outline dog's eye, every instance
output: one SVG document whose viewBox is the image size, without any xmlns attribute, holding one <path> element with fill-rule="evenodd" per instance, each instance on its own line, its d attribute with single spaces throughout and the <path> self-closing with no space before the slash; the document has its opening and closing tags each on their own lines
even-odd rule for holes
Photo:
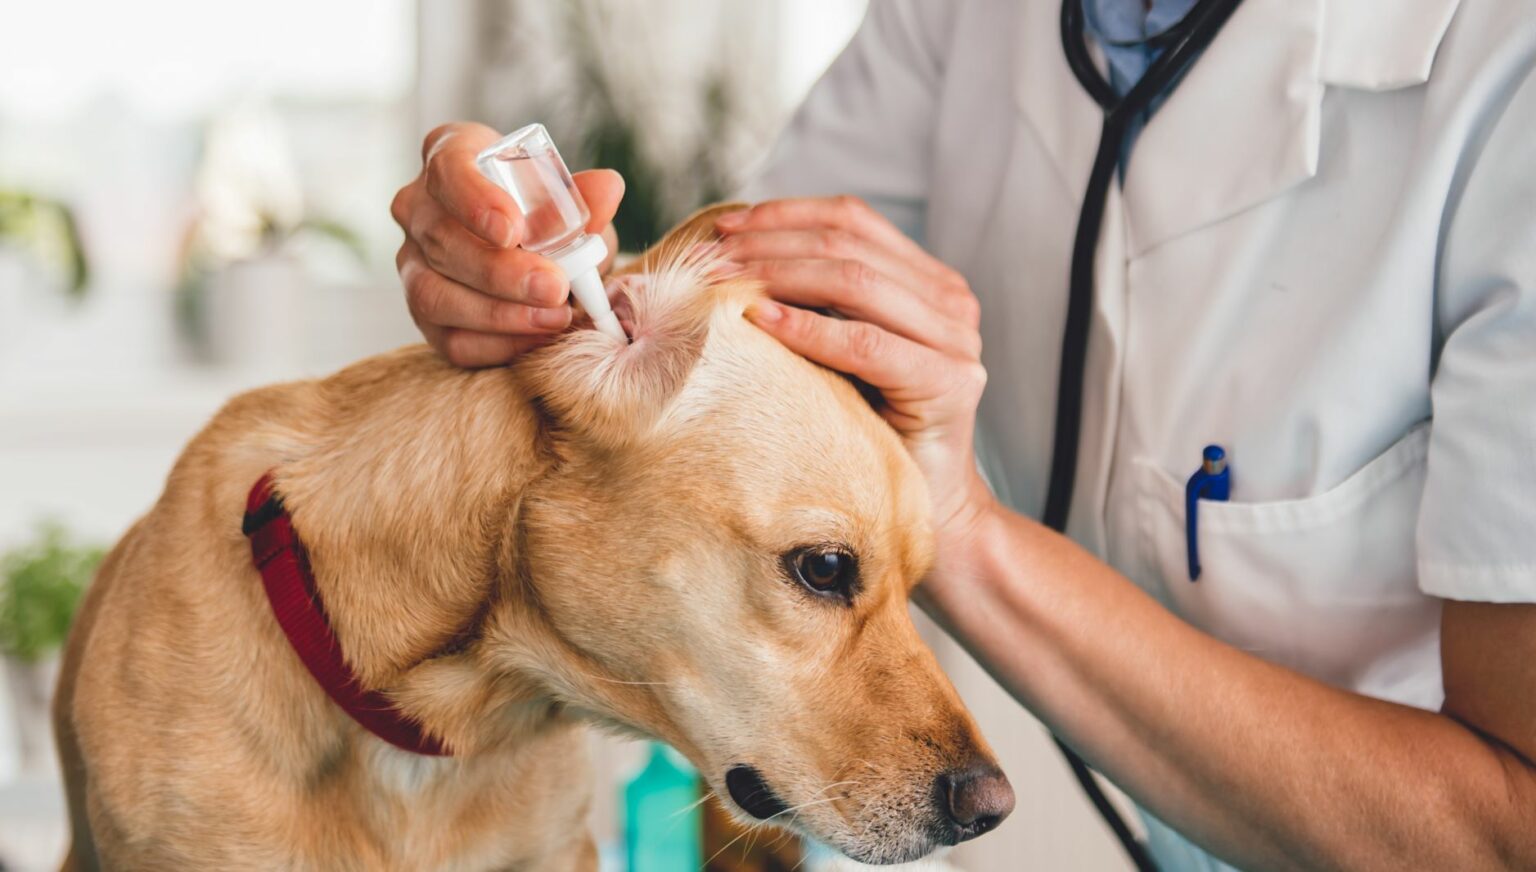
<svg viewBox="0 0 1536 872">
<path fill-rule="evenodd" d="M 788 567 L 800 583 L 816 593 L 850 596 L 857 577 L 857 559 L 846 550 L 821 546 L 793 550 L 785 557 Z"/>
</svg>

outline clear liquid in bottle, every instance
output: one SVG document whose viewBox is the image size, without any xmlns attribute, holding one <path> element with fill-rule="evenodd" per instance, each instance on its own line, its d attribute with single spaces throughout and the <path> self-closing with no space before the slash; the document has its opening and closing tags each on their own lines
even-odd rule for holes
<svg viewBox="0 0 1536 872">
<path fill-rule="evenodd" d="M 525 219 L 527 229 L 521 247 L 541 254 L 553 252 L 571 243 L 584 233 L 590 213 L 566 166 L 542 125 L 534 124 L 520 129 L 481 154 L 478 160 L 482 172 L 511 194 Z"/>
<path fill-rule="evenodd" d="M 475 160 L 482 174 L 511 195 L 525 220 L 525 231 L 520 247 L 552 259 L 571 281 L 571 293 L 599 331 L 626 344 L 629 339 L 611 309 L 598 269 L 610 252 L 601 236 L 585 232 L 591 214 L 546 129 L 540 124 L 531 124 L 514 132 L 481 152 Z"/>
</svg>

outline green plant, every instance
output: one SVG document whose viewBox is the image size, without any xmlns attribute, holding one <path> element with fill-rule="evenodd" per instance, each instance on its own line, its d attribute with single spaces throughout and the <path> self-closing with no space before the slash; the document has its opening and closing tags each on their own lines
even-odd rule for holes
<svg viewBox="0 0 1536 872">
<path fill-rule="evenodd" d="M 366 264 L 368 252 L 360 236 L 350 228 L 336 220 L 319 217 L 306 217 L 287 227 L 265 213 L 261 218 L 262 249 L 266 251 L 281 251 L 292 241 L 303 236 L 310 236 L 335 243 L 350 254 L 360 264 Z"/>
<path fill-rule="evenodd" d="M 0 559 L 0 652 L 26 662 L 36 662 L 63 645 L 81 596 L 105 554 L 105 549 L 75 543 L 62 526 L 56 523 L 43 523 L 31 543 L 10 551 Z"/>
<path fill-rule="evenodd" d="M 73 211 L 63 202 L 16 190 L 0 190 L 0 246 L 14 246 L 30 254 L 42 264 L 56 271 L 62 280 L 62 286 L 70 297 L 78 299 L 84 295 L 89 279 L 89 267 Z"/>
<path fill-rule="evenodd" d="M 257 214 L 257 231 L 251 242 L 251 248 L 242 258 L 284 253 L 300 240 L 312 239 L 329 243 L 346 252 L 360 265 L 366 265 L 368 253 L 364 242 L 356 232 L 338 221 L 321 217 L 305 217 L 293 223 L 285 223 L 266 211 Z M 210 277 L 231 262 L 231 256 L 225 252 L 216 253 L 199 238 L 199 227 L 194 226 L 184 247 L 178 282 L 173 291 L 176 321 L 184 336 L 199 342 L 203 337 L 204 299 Z"/>
<path fill-rule="evenodd" d="M 281 119 L 267 108 L 247 107 L 214 115 L 203 128 L 194 181 L 194 215 L 182 240 L 178 281 L 174 291 L 175 316 L 184 336 L 200 351 L 207 352 L 207 292 L 213 279 L 233 264 L 274 256 L 291 257 L 307 272 L 316 265 L 312 257 L 325 247 L 346 253 L 361 269 L 367 266 L 368 253 L 360 235 L 343 223 L 318 213 L 305 202 L 303 179 L 297 170 Z"/>
</svg>

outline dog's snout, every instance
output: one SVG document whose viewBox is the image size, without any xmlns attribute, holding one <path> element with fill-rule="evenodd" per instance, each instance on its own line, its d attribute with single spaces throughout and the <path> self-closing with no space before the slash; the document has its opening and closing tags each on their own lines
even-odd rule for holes
<svg viewBox="0 0 1536 872">
<path fill-rule="evenodd" d="M 935 781 L 935 798 L 948 828 L 946 844 L 955 844 L 978 836 L 993 829 L 1012 812 L 1015 801 L 1014 792 L 1005 775 L 994 765 L 987 764 L 941 773 Z"/>
</svg>

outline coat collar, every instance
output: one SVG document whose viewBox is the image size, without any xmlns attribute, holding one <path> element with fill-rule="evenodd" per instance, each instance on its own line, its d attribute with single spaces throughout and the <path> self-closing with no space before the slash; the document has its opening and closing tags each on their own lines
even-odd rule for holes
<svg viewBox="0 0 1536 872">
<path fill-rule="evenodd" d="M 1325 86 L 1384 90 L 1420 84 L 1428 80 L 1433 56 L 1460 0 L 1244 0 L 1215 40 L 1144 129 L 1132 153 L 1123 188 L 1129 256 L 1136 257 L 1169 240 L 1212 224 L 1282 193 L 1316 174 L 1321 133 L 1321 109 Z M 1018 107 L 1052 158 L 1074 202 L 1079 204 L 1097 143 L 1102 115 L 1071 74 L 1058 39 L 1057 3 L 1022 3 L 1014 88 Z"/>
<path fill-rule="evenodd" d="M 1380 3 L 1361 0 L 1325 0 L 1323 22 L 1324 42 L 1320 68 L 1320 77 L 1328 85 L 1365 90 L 1389 90 L 1417 85 L 1428 81 L 1437 49 L 1461 0 L 1386 0 Z"/>
</svg>

